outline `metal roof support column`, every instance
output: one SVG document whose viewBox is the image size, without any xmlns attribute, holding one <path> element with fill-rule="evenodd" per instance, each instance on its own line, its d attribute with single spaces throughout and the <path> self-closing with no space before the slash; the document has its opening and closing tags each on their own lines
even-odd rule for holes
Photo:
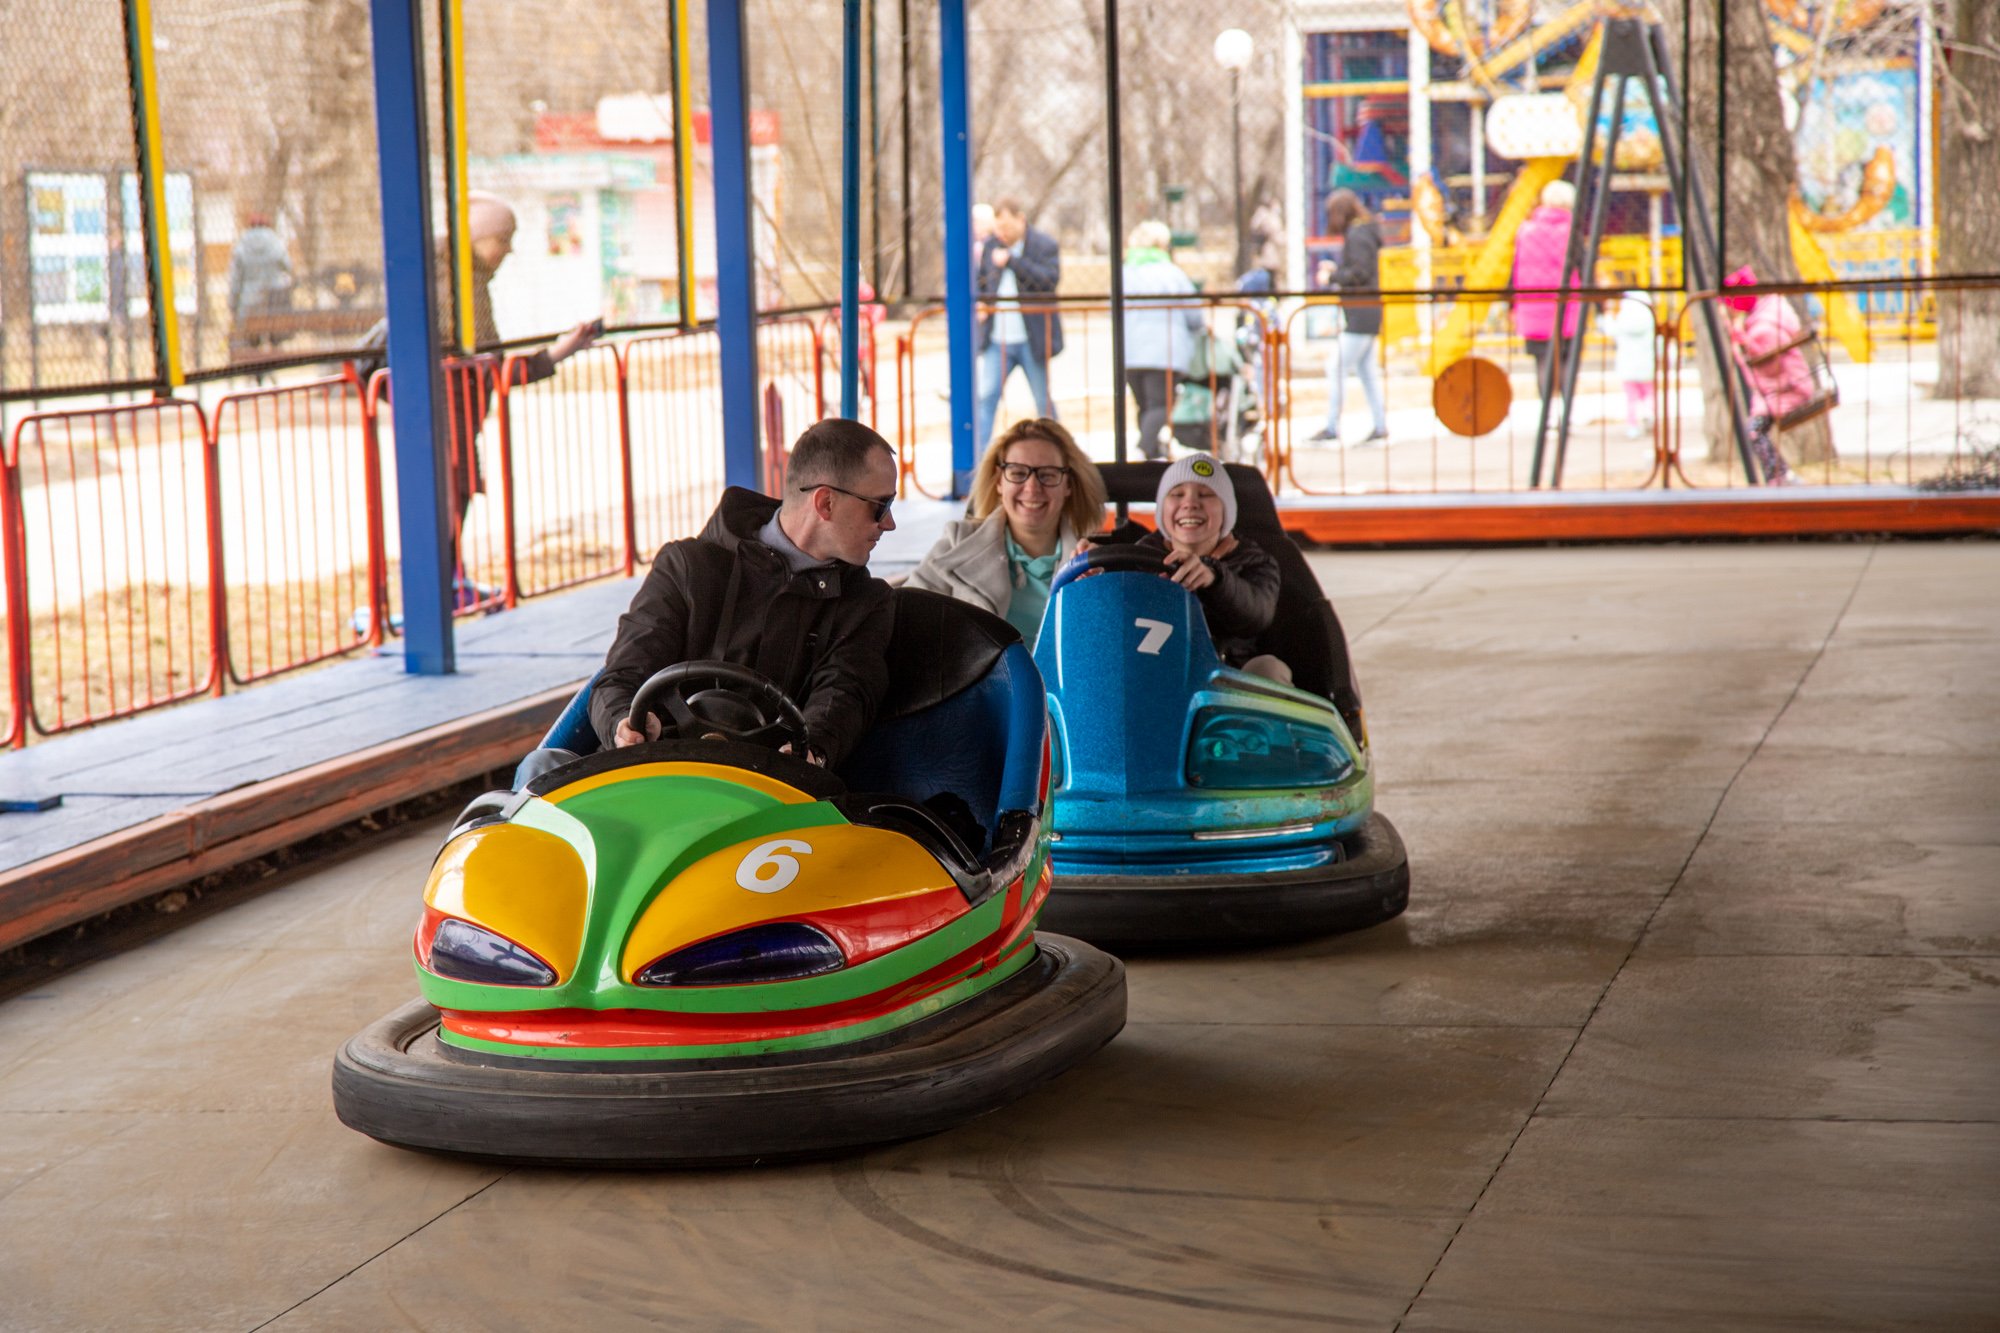
<svg viewBox="0 0 2000 1333">
<path fill-rule="evenodd" d="M 974 440 L 975 362 L 975 274 L 972 251 L 971 216 L 973 205 L 967 0 L 940 0 L 940 95 L 943 160 L 944 255 L 951 397 L 952 499 L 968 496 L 977 452 L 986 442 Z"/>
<path fill-rule="evenodd" d="M 445 452 L 447 433 L 440 379 L 427 163 L 427 129 L 420 0 L 370 0 L 384 251 L 384 282 L 389 331 L 387 353 L 392 386 L 401 551 L 406 669 L 412 674 L 441 675 L 456 669 L 450 598 L 452 569 Z"/>
<path fill-rule="evenodd" d="M 690 44 L 687 7 L 694 0 L 668 0 L 669 66 L 673 121 L 673 156 L 675 187 L 675 214 L 679 323 L 688 330 L 698 323 L 693 197 L 693 161 L 695 154 L 691 100 Z"/>
<path fill-rule="evenodd" d="M 742 0 L 710 0 L 707 6 L 717 281 L 717 325 L 721 348 L 720 365 L 724 436 L 724 479 L 728 485 L 757 489 L 761 484 L 757 352 L 757 266 L 753 238 L 751 164 L 749 148 L 749 75 Z M 773 440 L 770 447 L 782 450 L 783 442 Z"/>
<path fill-rule="evenodd" d="M 842 151 L 840 329 L 840 416 L 854 421 L 859 418 L 859 314 L 858 301 L 860 230 L 860 167 L 861 145 L 860 102 L 861 70 L 861 0 L 843 0 L 843 128 Z"/>
<path fill-rule="evenodd" d="M 1104 0 L 1105 54 L 1108 247 L 1111 326 L 1114 459 L 1121 464 L 1127 461 L 1127 433 L 1123 322 L 1125 309 L 1122 269 L 1124 238 L 1122 187 L 1122 134 L 1120 116 L 1120 85 L 1118 0 Z M 1118 521 L 1124 522 L 1127 508 L 1122 501 L 1117 508 Z"/>
<path fill-rule="evenodd" d="M 143 229 L 149 304 L 155 347 L 155 381 L 158 394 L 167 395 L 184 382 L 165 185 L 165 177 L 150 0 L 125 0 L 124 6 L 138 170 L 141 223 Z"/>
</svg>

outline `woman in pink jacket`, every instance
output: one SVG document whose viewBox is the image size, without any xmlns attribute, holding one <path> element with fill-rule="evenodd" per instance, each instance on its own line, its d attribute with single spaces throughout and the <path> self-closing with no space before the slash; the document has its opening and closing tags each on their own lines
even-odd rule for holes
<svg viewBox="0 0 2000 1333">
<path fill-rule="evenodd" d="M 1513 324 L 1536 363 L 1539 397 L 1548 398 L 1551 382 L 1550 354 L 1557 302 L 1556 290 L 1561 286 L 1576 193 L 1572 183 L 1558 179 L 1542 187 L 1539 205 L 1516 232 L 1512 284 L 1516 289 L 1544 289 L 1547 294 L 1516 297 L 1512 303 Z M 1565 308 L 1563 336 L 1568 339 L 1577 333 L 1581 306 L 1573 294 Z M 1584 285 L 1580 272 L 1572 267 L 1570 278 L 1573 290 Z"/>
</svg>

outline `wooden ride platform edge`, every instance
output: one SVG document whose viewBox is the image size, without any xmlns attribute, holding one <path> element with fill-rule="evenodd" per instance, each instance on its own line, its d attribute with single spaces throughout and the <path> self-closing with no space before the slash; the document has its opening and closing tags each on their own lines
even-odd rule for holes
<svg viewBox="0 0 2000 1333">
<path fill-rule="evenodd" d="M 398 802 L 429 794 L 484 772 L 511 765 L 537 742 L 577 688 L 576 682 L 200 800 L 117 832 L 0 873 L 0 949 L 10 948 L 211 873 L 238 865 Z"/>
</svg>

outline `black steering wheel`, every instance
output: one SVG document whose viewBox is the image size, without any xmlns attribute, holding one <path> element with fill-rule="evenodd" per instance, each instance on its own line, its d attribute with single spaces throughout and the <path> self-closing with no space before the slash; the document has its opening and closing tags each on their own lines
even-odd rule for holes
<svg viewBox="0 0 2000 1333">
<path fill-rule="evenodd" d="M 628 723 L 643 736 L 647 714 L 661 718 L 662 736 L 691 741 L 716 737 L 779 748 L 788 742 L 803 760 L 808 727 L 799 707 L 774 683 L 754 669 L 723 661 L 703 660 L 670 665 L 649 677 L 633 697 Z"/>
<path fill-rule="evenodd" d="M 1090 573 L 1136 572 L 1171 577 L 1173 569 L 1165 563 L 1162 552 L 1150 548 L 1131 545 L 1106 545 L 1093 547 L 1076 555 L 1058 571 L 1051 584 L 1050 597 L 1067 584 Z"/>
</svg>

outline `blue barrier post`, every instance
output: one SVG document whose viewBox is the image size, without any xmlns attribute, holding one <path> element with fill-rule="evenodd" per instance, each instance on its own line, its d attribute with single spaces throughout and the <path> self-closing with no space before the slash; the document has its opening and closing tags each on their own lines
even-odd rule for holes
<svg viewBox="0 0 2000 1333">
<path fill-rule="evenodd" d="M 974 440 L 975 368 L 975 274 L 971 250 L 972 166 L 966 0 L 940 0 L 940 94 L 943 152 L 944 261 L 949 352 L 952 434 L 952 499 L 968 496 L 977 450 L 986 442 Z"/>
<path fill-rule="evenodd" d="M 450 588 L 453 562 L 445 449 L 448 432 L 441 392 L 428 183 L 425 84 L 420 62 L 423 49 L 419 0 L 370 0 L 384 259 L 384 278 L 401 549 L 406 670 L 413 674 L 442 675 L 456 669 Z"/>
<path fill-rule="evenodd" d="M 743 0 L 710 0 L 707 6 L 718 305 L 717 323 L 721 349 L 720 368 L 724 434 L 724 479 L 728 485 L 757 489 L 762 483 L 759 440 L 756 261 L 753 241 L 747 55 L 743 25 Z"/>
</svg>

